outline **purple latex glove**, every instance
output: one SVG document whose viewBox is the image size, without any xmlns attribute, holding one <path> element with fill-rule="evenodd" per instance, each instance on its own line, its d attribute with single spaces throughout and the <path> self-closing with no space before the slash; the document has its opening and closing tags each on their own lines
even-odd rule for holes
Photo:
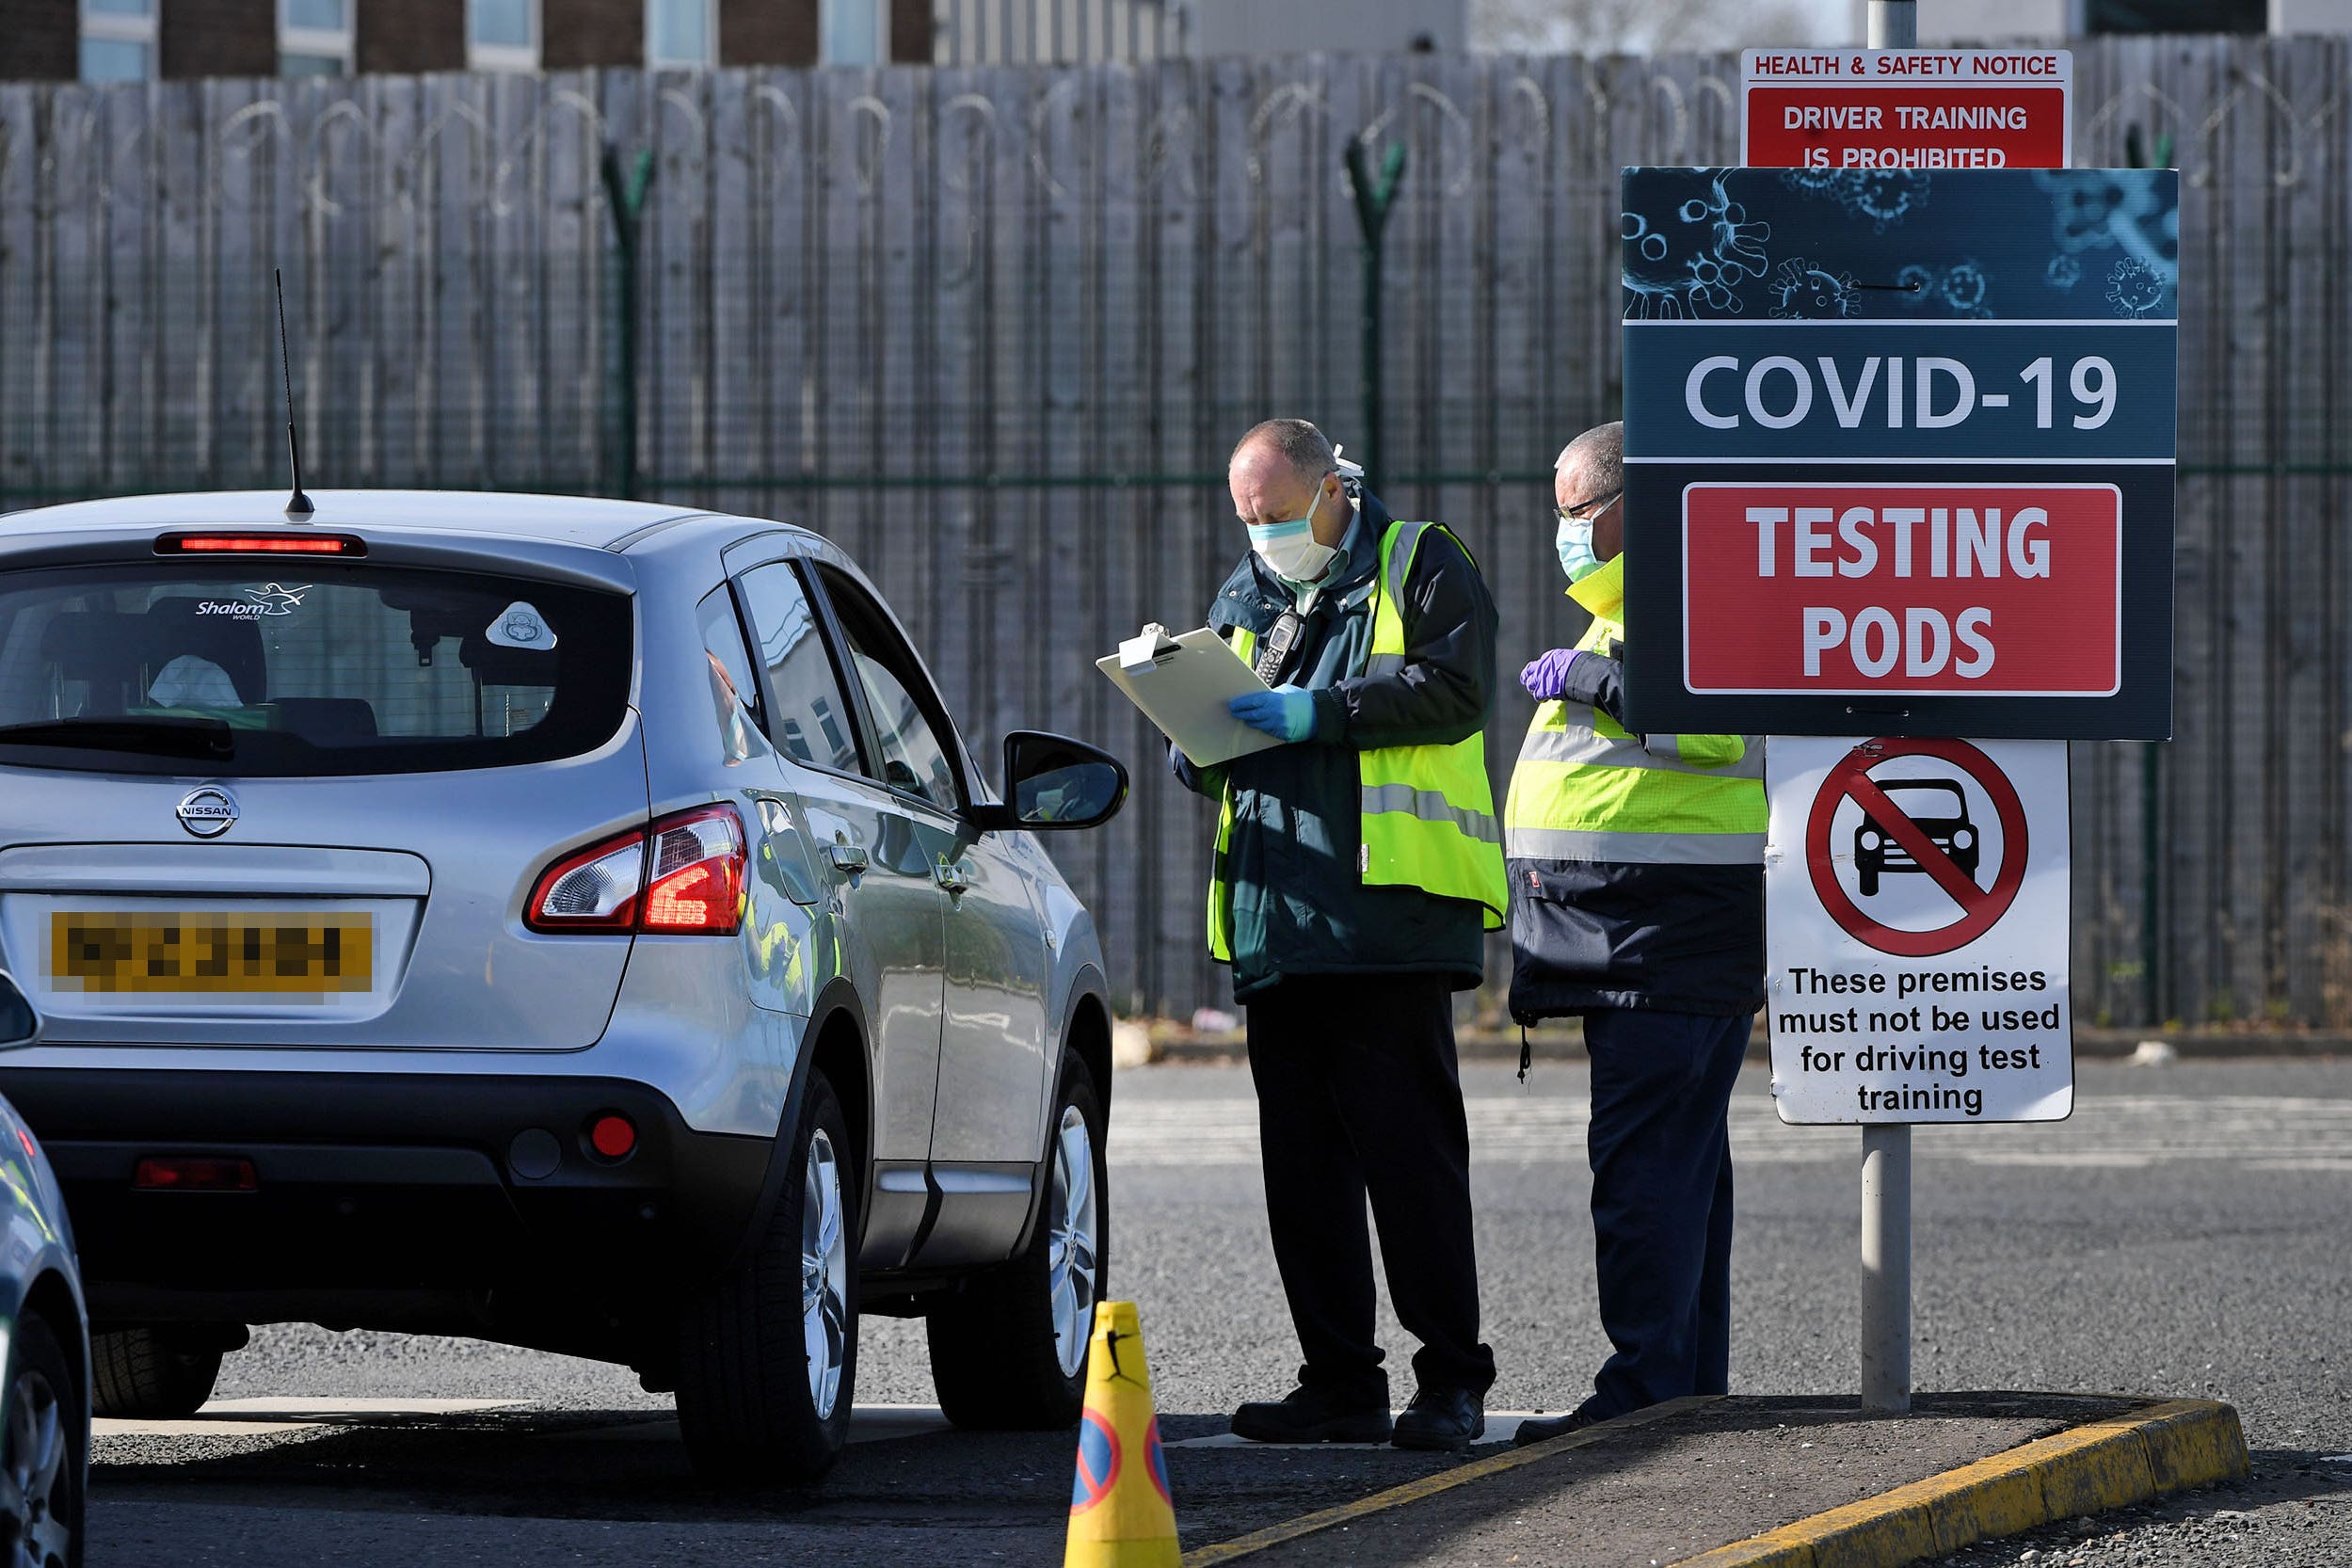
<svg viewBox="0 0 2352 1568">
<path fill-rule="evenodd" d="M 1561 698 L 1570 669 L 1579 655 L 1576 649 L 1555 648 L 1546 652 L 1526 665 L 1521 676 L 1521 684 L 1539 702 Z"/>
</svg>

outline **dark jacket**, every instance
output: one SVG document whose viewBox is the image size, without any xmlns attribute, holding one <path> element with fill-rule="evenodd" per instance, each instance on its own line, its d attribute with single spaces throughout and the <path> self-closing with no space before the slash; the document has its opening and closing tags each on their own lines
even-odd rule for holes
<svg viewBox="0 0 2352 1568">
<path fill-rule="evenodd" d="M 1763 849 L 1767 821 L 1759 736 L 1631 735 L 1622 726 L 1622 568 L 1614 564 L 1570 591 L 1594 617 L 1558 703 L 1540 705 L 1514 771 L 1505 829 L 1514 967 L 1509 1008 L 1518 1023 L 1623 1007 L 1720 1016 L 1751 1015 L 1764 1002 Z M 1605 823 L 1571 807 L 1563 823 L 1551 814 L 1587 792 L 1616 804 Z M 1703 798 L 1674 787 L 1712 780 Z M 1545 832 L 1569 824 L 1599 831 Z M 1669 788 L 1656 793 L 1639 788 L 1650 780 Z"/>
<path fill-rule="evenodd" d="M 1393 676 L 1361 676 L 1369 648 L 1380 541 L 1391 520 L 1377 499 L 1366 495 L 1342 568 L 1320 591 L 1277 680 L 1316 692 L 1316 730 L 1308 741 L 1251 754 L 1217 769 L 1197 770 L 1171 744 L 1171 765 L 1185 785 L 1216 801 L 1230 777 L 1235 821 L 1226 863 L 1233 890 L 1233 984 L 1242 1000 L 1291 975 L 1411 971 L 1449 973 L 1462 989 L 1478 985 L 1483 970 L 1482 910 L 1473 903 L 1397 888 L 1365 888 L 1358 877 L 1361 816 L 1360 751 L 1395 745 L 1453 744 L 1483 728 L 1493 698 L 1497 613 L 1477 567 L 1450 536 L 1432 530 L 1421 545 L 1400 600 L 1407 645 L 1407 663 Z M 1239 626 L 1262 635 L 1295 601 L 1253 552 L 1238 566 L 1212 603 L 1208 623 L 1222 633 Z"/>
</svg>

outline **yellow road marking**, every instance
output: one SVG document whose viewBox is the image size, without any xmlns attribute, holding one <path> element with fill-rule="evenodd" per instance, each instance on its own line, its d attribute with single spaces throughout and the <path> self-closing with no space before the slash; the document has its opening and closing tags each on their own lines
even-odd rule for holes
<svg viewBox="0 0 2352 1568">
<path fill-rule="evenodd" d="M 1464 1464 L 1360 1499 L 1290 1520 L 1224 1542 L 1195 1549 L 1183 1557 L 1184 1568 L 1202 1568 L 1228 1562 L 1279 1544 L 1423 1498 L 1494 1475 L 1499 1474 L 1710 1404 L 1721 1396 L 1706 1395 L 1674 1400 L 1559 1437 Z"/>
</svg>

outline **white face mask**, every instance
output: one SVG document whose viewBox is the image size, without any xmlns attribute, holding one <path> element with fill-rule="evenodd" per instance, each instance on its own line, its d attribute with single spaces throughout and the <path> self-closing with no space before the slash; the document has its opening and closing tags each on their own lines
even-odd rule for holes
<svg viewBox="0 0 2352 1568">
<path fill-rule="evenodd" d="M 1304 519 L 1269 524 L 1248 524 L 1248 531 L 1254 548 L 1272 572 L 1288 583 L 1304 585 L 1315 583 L 1326 572 L 1338 551 L 1314 540 L 1312 523 L 1323 492 L 1319 485 L 1314 502 Z"/>
</svg>

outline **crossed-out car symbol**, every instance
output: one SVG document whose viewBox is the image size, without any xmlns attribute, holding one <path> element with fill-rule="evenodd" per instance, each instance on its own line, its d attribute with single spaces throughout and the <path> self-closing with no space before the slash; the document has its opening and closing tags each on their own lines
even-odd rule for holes
<svg viewBox="0 0 2352 1568">
<path fill-rule="evenodd" d="M 1969 816 L 1965 792 L 1957 780 L 1943 778 L 1902 778 L 1873 781 L 1973 881 L 1979 866 L 1980 836 Z M 1854 833 L 1854 859 L 1862 897 L 1878 895 L 1882 873 L 1924 873 L 1924 867 L 1868 813 Z"/>
</svg>

